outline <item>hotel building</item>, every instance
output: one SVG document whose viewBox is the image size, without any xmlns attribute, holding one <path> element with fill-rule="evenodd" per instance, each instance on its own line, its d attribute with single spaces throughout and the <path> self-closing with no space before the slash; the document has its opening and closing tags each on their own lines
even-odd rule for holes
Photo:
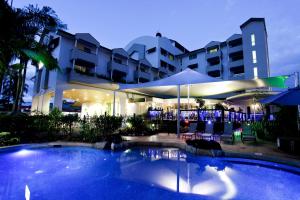
<svg viewBox="0 0 300 200">
<path fill-rule="evenodd" d="M 60 30 L 55 33 L 49 33 L 44 42 L 52 49 L 53 55 L 58 61 L 61 70 L 49 71 L 40 64 L 36 72 L 32 104 L 32 111 L 39 111 L 47 114 L 50 109 L 50 102 L 62 111 L 64 101 L 73 101 L 75 106 L 81 106 L 81 115 L 95 115 L 105 114 L 128 115 L 145 113 L 149 107 L 158 107 L 163 108 L 173 103 L 172 99 L 162 99 L 117 91 L 119 83 L 142 83 L 161 79 L 179 72 L 187 68 L 224 80 L 237 80 L 261 78 L 269 77 L 269 65 L 267 35 L 265 22 L 264 18 L 251 18 L 240 26 L 241 33 L 232 35 L 225 41 L 212 41 L 203 47 L 195 50 L 190 51 L 177 41 L 166 37 L 159 33 L 154 36 L 143 36 L 133 40 L 123 48 L 109 49 L 101 45 L 99 41 L 88 33 L 79 33 L 73 34 Z M 226 94 L 221 97 L 224 99 L 235 94 Z M 216 99 L 207 102 L 215 103 Z"/>
</svg>

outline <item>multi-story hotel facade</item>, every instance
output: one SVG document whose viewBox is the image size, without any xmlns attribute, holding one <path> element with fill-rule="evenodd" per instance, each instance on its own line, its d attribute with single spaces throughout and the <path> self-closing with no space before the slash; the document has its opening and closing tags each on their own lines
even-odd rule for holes
<svg viewBox="0 0 300 200">
<path fill-rule="evenodd" d="M 140 83 L 158 80 L 177 73 L 185 69 L 190 68 L 201 73 L 224 80 L 237 80 L 261 78 L 269 77 L 269 65 L 267 35 L 265 22 L 264 18 L 251 18 L 240 26 L 241 33 L 232 35 L 225 41 L 212 41 L 203 47 L 192 51 L 188 50 L 181 44 L 158 33 L 154 36 L 143 36 L 135 39 L 123 48 L 109 49 L 103 46 L 91 35 L 87 33 L 80 33 L 72 34 L 60 30 L 55 33 L 49 33 L 44 42 L 52 48 L 53 55 L 58 61 L 61 70 L 48 71 L 41 63 L 36 72 L 31 110 L 49 113 L 51 103 L 62 111 L 64 99 L 73 101 L 74 105 L 81 106 L 81 115 L 91 115 L 110 114 L 123 115 L 142 114 L 150 107 L 158 107 L 163 108 L 175 103 L 170 99 L 162 99 L 117 91 L 119 83 Z M 206 102 L 213 104 L 219 101 L 211 99 Z M 226 97 L 233 95 L 227 93 Z"/>
</svg>

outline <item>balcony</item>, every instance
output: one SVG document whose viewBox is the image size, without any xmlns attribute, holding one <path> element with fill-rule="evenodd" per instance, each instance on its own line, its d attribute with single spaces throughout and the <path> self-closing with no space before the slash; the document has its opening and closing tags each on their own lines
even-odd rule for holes
<svg viewBox="0 0 300 200">
<path fill-rule="evenodd" d="M 228 66 L 229 64 L 229 68 L 233 68 L 241 66 L 245 65 L 244 64 L 243 59 L 238 60 L 229 62 Z"/>
<path fill-rule="evenodd" d="M 210 52 L 212 53 L 208 52 L 206 54 L 206 60 L 209 60 L 219 58 L 221 55 L 221 51 L 219 50 L 215 52 Z"/>
<path fill-rule="evenodd" d="M 222 71 L 222 64 L 220 63 L 221 64 L 211 65 L 212 66 L 208 65 L 207 68 L 207 72 L 218 71 Z"/>
<path fill-rule="evenodd" d="M 106 80 L 103 78 L 99 78 L 92 73 L 88 74 L 81 72 L 77 70 L 74 70 L 70 68 L 69 67 L 67 75 L 68 81 L 68 82 L 73 83 L 82 83 L 92 85 L 98 84 L 105 83 L 109 82 L 108 77 Z"/>
<path fill-rule="evenodd" d="M 74 47 L 71 51 L 71 60 L 75 60 L 74 59 L 78 60 L 82 60 L 95 64 L 93 65 L 97 65 L 97 55 L 92 53 L 89 53 L 79 49 L 75 48 Z"/>
<path fill-rule="evenodd" d="M 235 74 L 231 75 L 230 79 L 233 80 L 244 80 L 245 78 L 245 74 L 243 73 L 238 73 L 240 74 Z"/>
<path fill-rule="evenodd" d="M 135 74 L 135 78 L 138 79 L 142 79 L 150 81 L 151 79 L 151 74 L 147 72 L 140 71 L 136 71 Z"/>
<path fill-rule="evenodd" d="M 116 61 L 109 61 L 108 64 L 108 71 L 117 71 L 125 74 L 126 75 L 127 75 L 129 70 L 127 65 L 115 62 Z"/>
<path fill-rule="evenodd" d="M 165 67 L 160 67 L 159 70 L 160 74 L 162 71 L 162 73 L 167 74 L 168 73 L 168 69 Z"/>
<path fill-rule="evenodd" d="M 212 77 L 218 78 L 222 76 L 222 74 L 220 70 L 214 70 L 216 71 L 211 71 L 207 72 L 208 75 Z"/>
<path fill-rule="evenodd" d="M 228 49 L 228 53 L 229 55 L 235 53 L 243 51 L 243 46 L 241 45 L 237 45 L 239 46 L 229 47 Z"/>
</svg>

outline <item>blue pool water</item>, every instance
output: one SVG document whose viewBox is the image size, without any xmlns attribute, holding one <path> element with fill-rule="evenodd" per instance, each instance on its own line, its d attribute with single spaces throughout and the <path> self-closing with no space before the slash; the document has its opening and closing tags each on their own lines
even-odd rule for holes
<svg viewBox="0 0 300 200">
<path fill-rule="evenodd" d="M 215 158 L 196 156 L 170 148 L 142 148 L 130 149 L 120 152 L 113 152 L 80 147 L 44 148 L 23 147 L 0 151 L 0 200 L 25 199 L 25 190 L 32 200 L 42 200 L 46 199 L 57 200 L 114 199 L 140 199 L 154 199 L 236 199 L 286 199 L 293 200 L 300 199 L 300 177 L 299 169 L 266 162 L 242 159 L 220 158 Z"/>
</svg>

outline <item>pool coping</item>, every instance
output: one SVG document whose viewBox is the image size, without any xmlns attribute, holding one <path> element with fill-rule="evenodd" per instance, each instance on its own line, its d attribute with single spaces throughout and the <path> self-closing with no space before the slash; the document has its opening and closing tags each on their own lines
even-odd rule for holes
<svg viewBox="0 0 300 200">
<path fill-rule="evenodd" d="M 178 148 L 193 154 L 201 156 L 219 157 L 230 158 L 236 158 L 249 159 L 261 161 L 265 161 L 295 167 L 300 169 L 300 160 L 296 161 L 288 158 L 278 158 L 278 157 L 261 154 L 251 153 L 243 153 L 228 151 L 197 149 L 185 143 L 164 142 L 150 141 L 125 141 L 121 143 L 114 146 L 115 150 L 121 150 L 129 148 L 138 147 L 165 147 L 165 148 L 169 147 Z M 55 142 L 35 143 L 21 144 L 8 146 L 4 146 L 0 147 L 0 151 L 10 149 L 24 147 L 32 148 L 33 147 L 46 147 L 58 145 L 59 146 L 73 146 L 94 148 L 103 150 L 106 142 L 87 143 L 81 142 L 53 141 Z"/>
</svg>

